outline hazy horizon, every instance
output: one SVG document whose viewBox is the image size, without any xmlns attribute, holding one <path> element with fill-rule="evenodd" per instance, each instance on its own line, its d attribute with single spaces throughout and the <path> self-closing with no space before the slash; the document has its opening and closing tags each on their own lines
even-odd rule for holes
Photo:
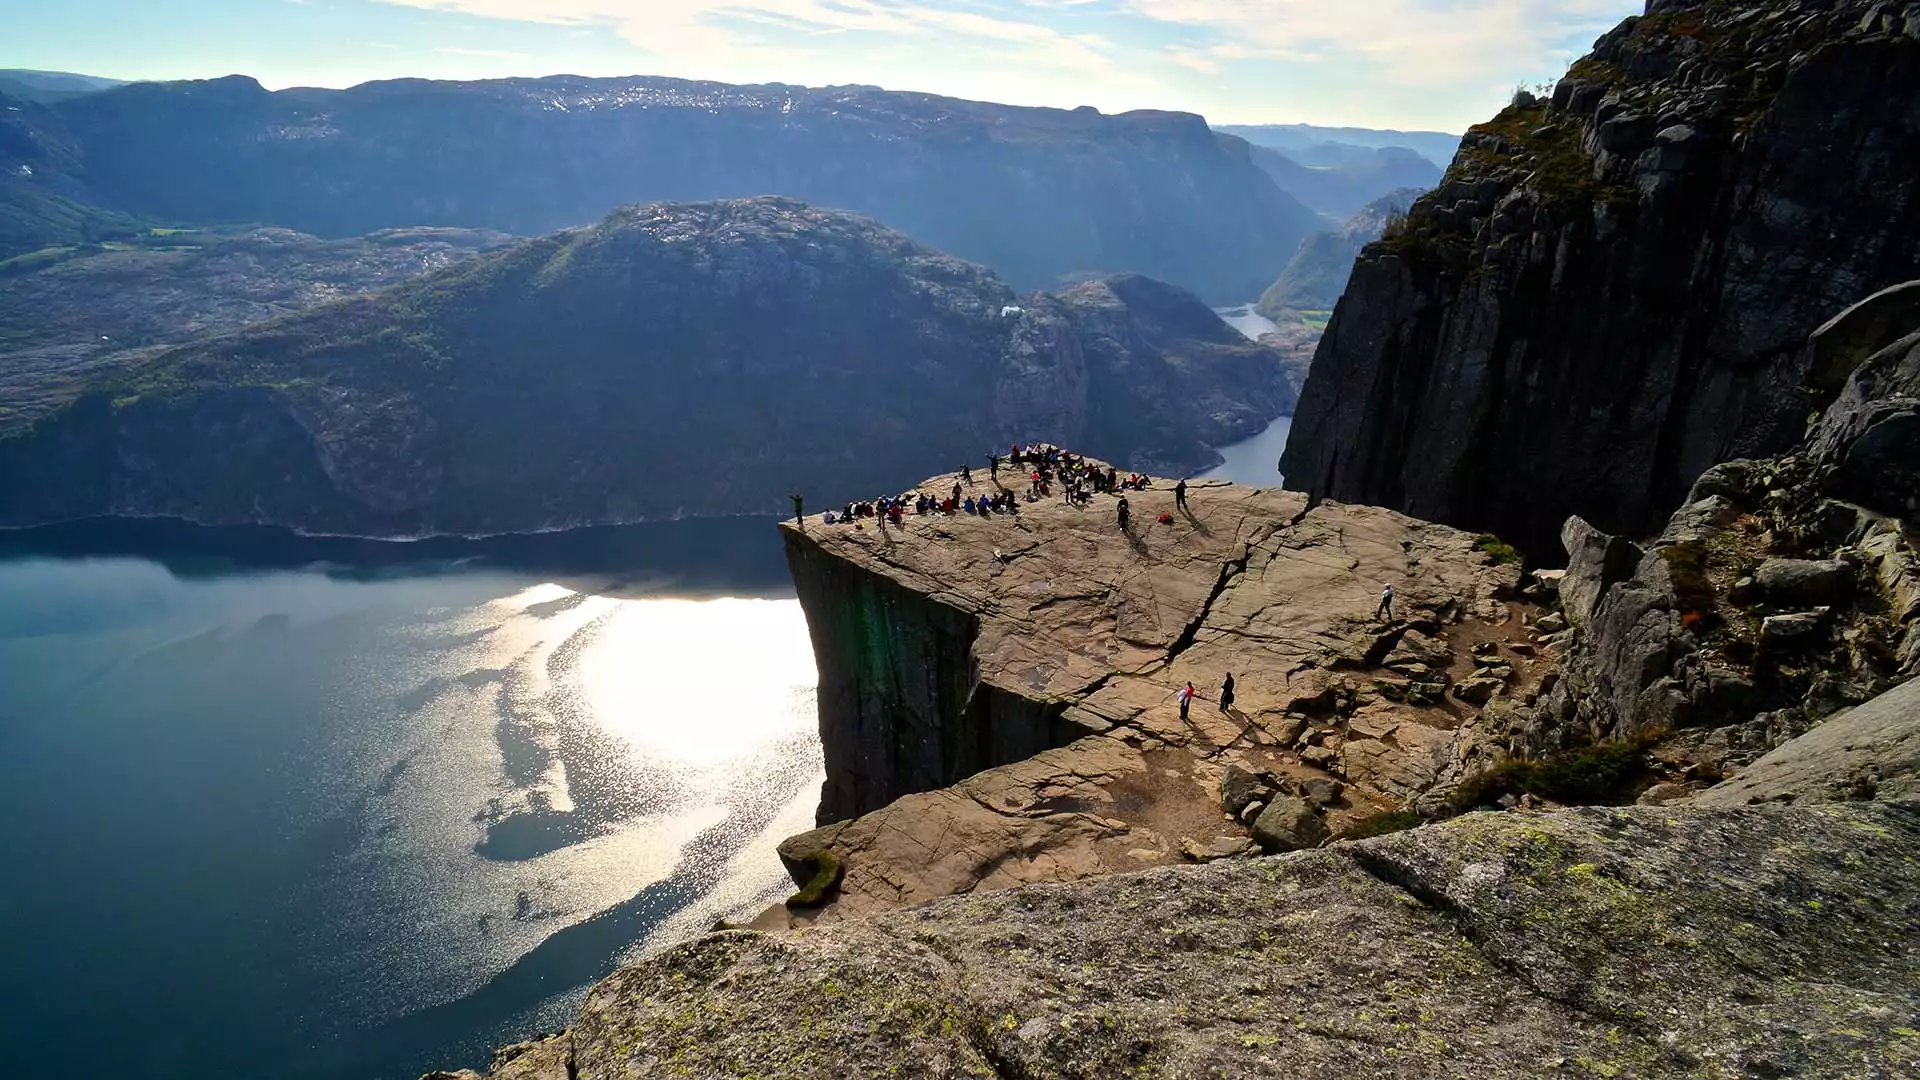
<svg viewBox="0 0 1920 1080">
<path fill-rule="evenodd" d="M 1361 0 L 1337 6 L 1293 0 L 385 0 L 206 0 L 187 13 L 133 0 L 76 0 L 60 5 L 0 0 L 10 34 L 0 67 L 70 72 L 134 81 L 252 76 L 271 89 L 344 87 L 396 78 L 462 80 L 569 75 L 592 77 L 653 76 L 747 84 L 860 85 L 1017 105 L 1066 108 L 1091 105 L 1108 114 L 1147 109 L 1197 113 L 1220 125 L 1287 123 L 1456 133 L 1496 112 L 1516 84 L 1552 80 L 1603 31 L 1644 6 L 1630 0 Z"/>
</svg>

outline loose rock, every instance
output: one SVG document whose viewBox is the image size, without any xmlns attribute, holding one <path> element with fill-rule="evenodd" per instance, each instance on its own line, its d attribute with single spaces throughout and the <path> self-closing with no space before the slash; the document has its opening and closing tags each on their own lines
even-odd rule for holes
<svg viewBox="0 0 1920 1080">
<path fill-rule="evenodd" d="M 1281 795 L 1268 805 L 1254 822 L 1252 834 L 1263 850 L 1270 852 L 1283 852 L 1315 847 L 1327 839 L 1329 830 L 1319 809 L 1302 798 Z"/>
</svg>

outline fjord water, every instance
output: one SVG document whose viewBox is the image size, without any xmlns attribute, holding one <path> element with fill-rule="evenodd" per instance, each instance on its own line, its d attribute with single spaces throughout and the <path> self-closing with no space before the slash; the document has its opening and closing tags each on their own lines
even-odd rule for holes
<svg viewBox="0 0 1920 1080">
<path fill-rule="evenodd" d="M 0 1053 L 65 1078 L 417 1077 L 425 1068 L 483 1064 L 490 1047 L 565 1025 L 585 988 L 627 956 L 765 906 L 789 889 L 772 844 L 809 827 L 821 777 L 811 648 L 767 521 L 701 526 L 697 535 L 621 530 L 477 545 L 320 545 L 263 534 L 114 535 L 119 525 L 0 541 L 0 997 Z"/>
<path fill-rule="evenodd" d="M 1223 459 L 1222 464 L 1197 475 L 1197 479 L 1218 479 L 1255 487 L 1279 487 L 1283 480 L 1277 466 L 1289 436 L 1292 416 L 1277 417 L 1259 433 L 1243 441 L 1216 448 Z M 1236 307 L 1214 309 L 1221 319 L 1250 340 L 1257 341 L 1261 335 L 1278 331 L 1278 326 L 1256 310 L 1253 303 Z"/>
</svg>

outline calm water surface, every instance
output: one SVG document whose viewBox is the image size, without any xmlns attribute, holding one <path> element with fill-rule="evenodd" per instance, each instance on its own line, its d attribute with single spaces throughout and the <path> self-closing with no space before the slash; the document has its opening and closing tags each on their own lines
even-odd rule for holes
<svg viewBox="0 0 1920 1080">
<path fill-rule="evenodd" d="M 1251 486 L 1268 488 L 1281 486 L 1283 477 L 1278 468 L 1278 462 L 1287 442 L 1292 418 L 1288 416 L 1276 419 L 1260 433 L 1242 442 L 1217 448 L 1224 460 L 1222 464 L 1201 474 L 1199 478 L 1220 479 Z"/>
<path fill-rule="evenodd" d="M 523 538 L 500 545 L 316 545 L 263 534 L 125 535 L 124 525 L 0 539 L 0 1007 L 0 1054 L 65 1078 L 414 1077 L 427 1068 L 482 1064 L 491 1046 L 566 1025 L 586 986 L 629 956 L 762 908 L 790 890 L 772 845 L 810 826 L 821 774 L 813 695 L 816 674 L 801 611 L 786 588 L 772 525 L 757 521 L 673 533 L 599 529 L 600 537 Z"/>
<path fill-rule="evenodd" d="M 1241 442 L 1217 448 L 1224 459 L 1222 464 L 1201 474 L 1197 478 L 1220 479 L 1256 487 L 1279 487 L 1283 480 L 1277 466 L 1290 432 L 1291 416 L 1277 418 L 1261 433 Z M 1257 341 L 1262 334 L 1276 332 L 1278 327 L 1249 304 L 1236 307 L 1214 309 L 1222 319 L 1248 339 Z"/>
<path fill-rule="evenodd" d="M 1263 334 L 1279 332 L 1279 326 L 1256 310 L 1254 303 L 1233 307 L 1215 309 L 1216 313 L 1226 322 L 1248 339 L 1257 341 Z"/>
</svg>

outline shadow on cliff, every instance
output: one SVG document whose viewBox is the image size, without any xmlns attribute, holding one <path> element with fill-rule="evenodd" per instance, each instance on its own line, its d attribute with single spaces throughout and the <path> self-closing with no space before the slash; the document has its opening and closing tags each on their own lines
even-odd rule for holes
<svg viewBox="0 0 1920 1080">
<path fill-rule="evenodd" d="M 727 817 L 699 833 L 683 850 L 671 872 L 632 897 L 551 935 L 474 991 L 462 997 L 403 1016 L 352 1042 L 320 1050 L 299 1075 L 358 1076 L 381 1080 L 409 1080 L 430 1069 L 458 1067 L 457 1056 L 482 1057 L 495 1046 L 531 1037 L 537 1032 L 503 1029 L 558 996 L 584 990 L 616 969 L 631 946 L 643 941 L 671 918 L 696 905 L 722 882 L 734 857 L 756 839 L 817 775 L 810 765 L 795 766 L 807 755 L 773 753 L 745 767 L 727 796 Z"/>
</svg>

